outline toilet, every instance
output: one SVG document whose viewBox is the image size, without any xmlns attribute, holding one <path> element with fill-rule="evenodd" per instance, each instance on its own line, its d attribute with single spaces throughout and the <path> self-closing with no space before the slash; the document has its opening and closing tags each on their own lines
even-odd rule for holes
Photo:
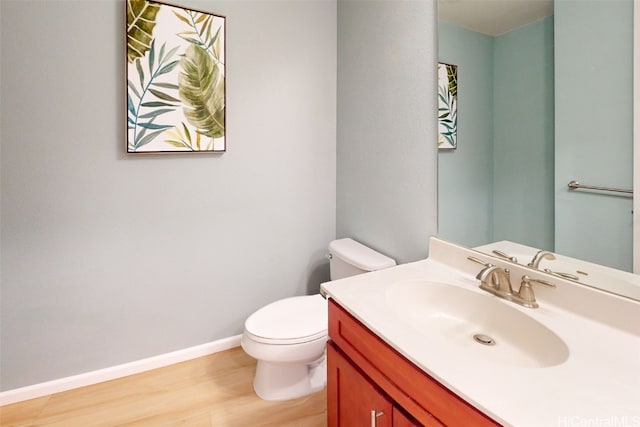
<svg viewBox="0 0 640 427">
<path fill-rule="evenodd" d="M 298 398 L 323 389 L 326 383 L 326 371 L 325 348 L 328 337 L 328 312 L 327 301 L 322 295 L 297 296 L 275 301 L 258 310 L 247 318 L 241 340 L 241 345 L 246 353 L 257 360 L 257 366 L 253 384 L 256 395 L 265 400 L 286 400 Z M 394 260 L 349 238 L 333 240 L 329 245 L 330 272 L 331 280 L 335 280 L 390 267 L 397 265 Z"/>
</svg>

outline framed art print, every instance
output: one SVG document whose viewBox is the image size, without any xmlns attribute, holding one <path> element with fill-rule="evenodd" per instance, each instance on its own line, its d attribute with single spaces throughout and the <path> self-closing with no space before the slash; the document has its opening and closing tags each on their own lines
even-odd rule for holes
<svg viewBox="0 0 640 427">
<path fill-rule="evenodd" d="M 444 63 L 438 63 L 438 148 L 441 150 L 453 150 L 457 148 L 457 122 L 458 66 Z"/>
<path fill-rule="evenodd" d="M 126 0 L 127 57 L 126 62 L 127 92 L 127 153 L 224 152 L 226 148 L 225 31 L 226 17 L 214 14 L 150 0 Z"/>
</svg>

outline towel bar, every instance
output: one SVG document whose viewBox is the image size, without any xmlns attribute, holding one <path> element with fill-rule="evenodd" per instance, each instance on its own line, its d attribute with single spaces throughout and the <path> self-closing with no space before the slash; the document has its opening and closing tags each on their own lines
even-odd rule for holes
<svg viewBox="0 0 640 427">
<path fill-rule="evenodd" d="M 622 193 L 633 194 L 633 190 L 606 187 L 586 185 L 581 184 L 577 181 L 573 180 L 568 183 L 568 187 L 571 189 L 591 189 L 600 191 L 615 192 Z"/>
</svg>

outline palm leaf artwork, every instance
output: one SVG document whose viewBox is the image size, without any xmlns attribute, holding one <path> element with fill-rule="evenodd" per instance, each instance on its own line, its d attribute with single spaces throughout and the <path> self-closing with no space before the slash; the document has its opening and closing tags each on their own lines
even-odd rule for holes
<svg viewBox="0 0 640 427">
<path fill-rule="evenodd" d="M 457 146 L 457 66 L 446 64 L 438 64 L 438 126 L 439 130 L 438 139 L 438 147 L 441 149 L 455 149 Z"/>
<path fill-rule="evenodd" d="M 192 151 L 211 150 L 213 149 L 213 139 L 211 139 L 207 145 L 203 149 L 202 144 L 201 132 L 196 132 L 192 135 L 187 126 L 183 121 L 180 126 L 177 126 L 172 129 L 165 132 L 165 135 L 169 137 L 165 142 L 177 148 L 187 149 Z"/>
<path fill-rule="evenodd" d="M 149 143 L 167 129 L 172 128 L 174 124 L 159 124 L 154 121 L 161 115 L 172 112 L 178 107 L 180 100 L 168 93 L 179 89 L 174 83 L 158 81 L 159 78 L 169 73 L 179 64 L 179 60 L 171 60 L 178 48 L 176 47 L 166 52 L 164 43 L 160 49 L 156 64 L 155 39 L 151 44 L 148 54 L 148 81 L 140 59 L 136 59 L 135 64 L 138 76 L 138 82 L 128 79 L 128 128 L 133 131 L 129 144 L 129 151 L 136 151 L 141 147 Z"/>
<path fill-rule="evenodd" d="M 225 105 L 224 94 L 225 96 L 224 77 L 214 59 L 200 46 L 192 43 L 187 49 L 181 61 L 182 72 L 179 76 L 178 82 L 179 88 L 179 94 L 185 106 L 183 111 L 190 124 L 196 127 L 198 133 L 213 138 L 224 136 L 225 130 L 224 123 Z"/>
<path fill-rule="evenodd" d="M 445 64 L 446 69 L 447 73 L 448 84 L 449 90 L 451 94 L 455 101 L 457 101 L 457 65 Z"/>
<path fill-rule="evenodd" d="M 162 3 L 154 0 L 127 0 L 127 96 L 128 128 L 127 148 L 128 152 L 225 151 L 225 98 L 224 41 L 225 17 Z"/>
<path fill-rule="evenodd" d="M 156 24 L 155 20 L 157 14 L 160 9 L 159 5 L 151 3 L 145 0 L 128 0 L 126 5 L 127 7 L 127 52 L 128 62 L 132 63 L 138 58 L 142 58 L 150 48 L 153 40 L 153 31 Z"/>
<path fill-rule="evenodd" d="M 180 12 L 174 11 L 175 16 L 189 27 L 188 30 L 178 33 L 178 36 L 210 53 L 217 63 L 224 65 L 221 60 L 221 49 L 222 51 L 220 32 L 223 26 L 219 26 L 216 31 L 213 29 L 214 23 L 214 16 L 190 10 L 184 10 Z"/>
</svg>

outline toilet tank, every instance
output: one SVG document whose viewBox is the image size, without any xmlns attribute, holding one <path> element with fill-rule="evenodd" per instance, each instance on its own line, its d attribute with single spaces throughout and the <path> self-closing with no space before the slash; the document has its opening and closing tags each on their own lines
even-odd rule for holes
<svg viewBox="0 0 640 427">
<path fill-rule="evenodd" d="M 348 277 L 359 274 L 391 267 L 397 265 L 394 260 L 350 238 L 345 238 L 331 241 L 329 245 L 330 269 L 331 280 L 335 280 Z"/>
</svg>

